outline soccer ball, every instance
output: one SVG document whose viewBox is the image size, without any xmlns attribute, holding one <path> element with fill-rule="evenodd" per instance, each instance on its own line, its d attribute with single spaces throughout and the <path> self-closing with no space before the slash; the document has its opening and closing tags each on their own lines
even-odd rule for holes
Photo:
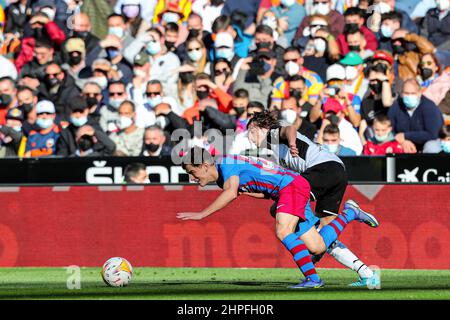
<svg viewBox="0 0 450 320">
<path fill-rule="evenodd" d="M 106 261 L 102 268 L 102 272 L 101 272 L 103 280 L 108 286 L 117 287 L 122 287 L 128 285 L 132 278 L 133 270 L 132 266 L 126 259 L 119 257 L 113 257 Z"/>
</svg>

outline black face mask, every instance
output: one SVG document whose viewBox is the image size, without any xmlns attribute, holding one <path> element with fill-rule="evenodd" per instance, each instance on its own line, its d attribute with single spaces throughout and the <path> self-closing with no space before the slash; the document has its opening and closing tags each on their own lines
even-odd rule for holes
<svg viewBox="0 0 450 320">
<path fill-rule="evenodd" d="M 402 45 L 392 45 L 394 54 L 398 54 L 400 55 L 404 53 L 405 53 L 406 50 L 405 49 Z"/>
<path fill-rule="evenodd" d="M 200 34 L 200 30 L 196 29 L 191 29 L 189 32 L 188 38 L 198 38 Z"/>
<path fill-rule="evenodd" d="M 196 91 L 197 96 L 199 100 L 203 100 L 207 98 L 208 98 L 209 94 L 209 92 L 207 91 Z"/>
<path fill-rule="evenodd" d="M 160 146 L 156 144 L 151 143 L 149 144 L 145 144 L 145 147 L 148 152 L 153 153 L 157 151 L 158 150 Z"/>
<path fill-rule="evenodd" d="M 27 114 L 31 112 L 33 108 L 33 104 L 31 103 L 27 104 L 22 104 L 20 107 L 23 111 L 26 115 Z"/>
<path fill-rule="evenodd" d="M 350 24 L 345 24 L 344 31 L 345 34 L 348 34 L 350 30 L 357 29 L 359 29 L 359 25 L 356 23 L 348 23 Z"/>
<path fill-rule="evenodd" d="M 257 45 L 256 46 L 258 50 L 261 49 L 272 49 L 273 43 L 271 42 L 260 42 L 255 44 Z"/>
<path fill-rule="evenodd" d="M 60 83 L 59 79 L 55 78 L 47 78 L 46 77 L 45 82 L 48 88 L 53 88 L 60 84 Z"/>
<path fill-rule="evenodd" d="M 91 107 L 99 105 L 98 104 L 98 100 L 94 97 L 87 97 L 86 100 L 87 105 L 91 108 Z"/>
<path fill-rule="evenodd" d="M 246 110 L 246 107 L 234 107 L 234 111 L 235 110 L 238 117 L 242 116 L 242 114 L 244 114 Z"/>
<path fill-rule="evenodd" d="M 350 45 L 348 46 L 350 51 L 355 52 L 360 52 L 361 50 L 360 46 L 359 45 L 351 46 Z"/>
<path fill-rule="evenodd" d="M 82 59 L 82 56 L 80 55 L 70 55 L 69 57 L 68 64 L 71 66 L 75 66 L 81 63 Z"/>
<path fill-rule="evenodd" d="M 73 31 L 73 37 L 80 38 L 84 40 L 88 37 L 89 33 L 88 31 Z"/>
<path fill-rule="evenodd" d="M 12 101 L 12 97 L 9 95 L 5 94 L 1 94 L 0 97 L 0 106 L 5 107 L 10 105 Z"/>
<path fill-rule="evenodd" d="M 264 74 L 268 71 L 266 65 L 268 65 L 270 70 L 270 65 L 261 60 L 255 60 L 250 63 L 250 68 L 249 72 L 254 75 L 256 76 L 260 76 Z"/>
<path fill-rule="evenodd" d="M 300 100 L 302 98 L 303 94 L 301 90 L 297 89 L 291 89 L 289 92 L 290 97 L 294 97 L 296 100 Z"/>
<path fill-rule="evenodd" d="M 186 85 L 187 84 L 189 84 L 193 82 L 195 78 L 193 73 L 191 72 L 181 72 L 183 73 L 179 73 L 179 77 L 182 83 Z"/>
<path fill-rule="evenodd" d="M 421 71 L 421 76 L 423 80 L 426 80 L 432 77 L 433 73 L 432 69 L 428 68 L 422 68 Z"/>
<path fill-rule="evenodd" d="M 382 83 L 379 81 L 375 81 L 377 82 L 372 83 L 371 82 L 369 86 L 372 91 L 376 94 L 381 94 L 382 92 Z"/>
<path fill-rule="evenodd" d="M 84 135 L 79 139 L 78 143 L 79 149 L 84 152 L 88 150 L 93 148 L 94 144 L 93 137 L 89 135 Z"/>
<path fill-rule="evenodd" d="M 165 41 L 165 45 L 168 50 L 171 51 L 175 51 L 176 47 L 175 49 L 175 42 L 167 41 Z"/>
<path fill-rule="evenodd" d="M 331 124 L 338 125 L 339 121 L 339 117 L 336 114 L 332 113 L 328 115 L 327 115 L 326 119 L 330 121 Z"/>
</svg>

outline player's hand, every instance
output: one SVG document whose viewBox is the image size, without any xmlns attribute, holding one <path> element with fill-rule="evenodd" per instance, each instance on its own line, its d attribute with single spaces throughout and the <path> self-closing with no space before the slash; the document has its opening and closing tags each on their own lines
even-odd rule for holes
<svg viewBox="0 0 450 320">
<path fill-rule="evenodd" d="M 294 144 L 290 144 L 292 145 L 289 145 L 290 152 L 293 157 L 299 157 L 299 151 L 296 145 Z"/>
<path fill-rule="evenodd" d="M 204 218 L 204 214 L 200 212 L 184 212 L 180 213 L 177 213 L 177 218 L 183 220 L 200 220 Z"/>
</svg>

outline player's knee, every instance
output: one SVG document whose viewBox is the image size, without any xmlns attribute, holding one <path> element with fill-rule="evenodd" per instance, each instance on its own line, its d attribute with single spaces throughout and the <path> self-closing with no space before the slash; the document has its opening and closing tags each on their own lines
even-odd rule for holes
<svg viewBox="0 0 450 320">
<path fill-rule="evenodd" d="M 277 225 L 276 230 L 276 235 L 279 240 L 282 241 L 290 234 L 292 234 L 294 231 L 290 226 L 286 225 Z"/>
</svg>

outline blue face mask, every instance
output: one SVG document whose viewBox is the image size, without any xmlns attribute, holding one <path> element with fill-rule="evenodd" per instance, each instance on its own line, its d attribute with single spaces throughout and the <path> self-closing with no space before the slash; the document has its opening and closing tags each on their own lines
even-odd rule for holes
<svg viewBox="0 0 450 320">
<path fill-rule="evenodd" d="M 120 54 L 120 50 L 113 48 L 115 49 L 111 48 L 109 48 L 105 51 L 107 51 L 107 54 L 110 60 L 114 59 Z"/>
<path fill-rule="evenodd" d="M 216 57 L 217 59 L 221 58 L 225 59 L 229 61 L 233 58 L 234 52 L 232 49 L 228 48 L 222 48 L 220 49 L 216 49 Z"/>
<path fill-rule="evenodd" d="M 155 108 L 158 105 L 162 103 L 162 97 L 160 96 L 155 96 L 157 97 L 149 98 L 147 99 L 147 103 L 149 104 L 151 108 Z"/>
<path fill-rule="evenodd" d="M 393 31 L 388 27 L 384 25 L 382 25 L 381 28 L 381 34 L 382 34 L 384 38 L 391 38 L 393 34 Z"/>
<path fill-rule="evenodd" d="M 442 150 L 446 153 L 450 153 L 450 141 L 442 140 L 441 141 L 441 146 Z"/>
<path fill-rule="evenodd" d="M 161 51 L 161 47 L 160 42 L 153 41 L 149 41 L 147 44 L 146 49 L 147 53 L 152 56 L 156 55 L 157 54 Z"/>
<path fill-rule="evenodd" d="M 403 99 L 403 102 L 408 109 L 413 109 L 417 107 L 420 103 L 420 96 L 410 95 L 406 96 L 405 96 L 401 99 Z"/>
<path fill-rule="evenodd" d="M 380 143 L 385 143 L 383 142 L 391 141 L 393 139 L 393 135 L 392 133 L 388 133 L 388 134 L 381 136 L 375 134 L 375 136 L 374 136 L 376 140 Z"/>
<path fill-rule="evenodd" d="M 87 117 L 82 117 L 78 118 L 74 117 L 71 117 L 70 122 L 76 127 L 81 127 L 86 124 L 88 120 Z"/>
<path fill-rule="evenodd" d="M 338 144 L 325 144 L 324 143 L 323 148 L 326 150 L 332 153 L 336 154 L 338 152 L 339 146 Z"/>
<path fill-rule="evenodd" d="M 39 127 L 43 129 L 47 129 L 50 128 L 53 124 L 53 119 L 49 118 L 45 119 L 41 118 L 38 118 L 36 121 L 36 123 Z"/>
<path fill-rule="evenodd" d="M 108 31 L 108 34 L 118 36 L 116 37 L 122 38 L 124 35 L 124 29 L 120 27 L 110 27 Z"/>
</svg>

